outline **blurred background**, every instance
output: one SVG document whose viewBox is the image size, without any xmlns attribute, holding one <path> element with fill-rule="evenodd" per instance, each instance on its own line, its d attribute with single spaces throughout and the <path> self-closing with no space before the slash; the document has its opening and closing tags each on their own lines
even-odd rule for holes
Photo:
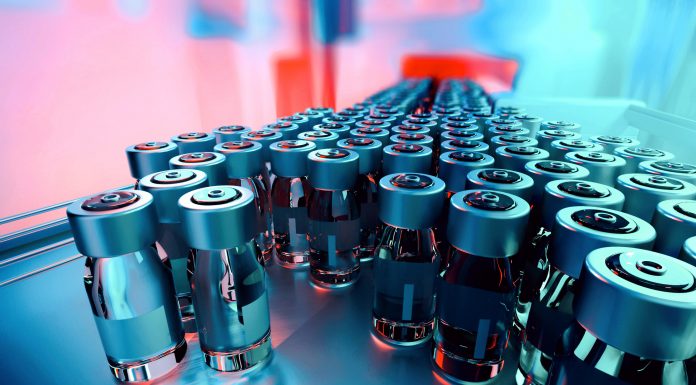
<svg viewBox="0 0 696 385">
<path fill-rule="evenodd" d="M 131 183 L 123 149 L 134 143 L 167 139 L 184 131 L 209 131 L 221 125 L 242 124 L 255 128 L 311 106 L 344 108 L 407 75 L 472 76 L 490 92 L 509 92 L 526 97 L 601 98 L 637 99 L 654 108 L 696 120 L 696 6 L 693 0 L 265 0 L 0 0 L 0 108 L 2 196 L 0 218 Z"/>
</svg>

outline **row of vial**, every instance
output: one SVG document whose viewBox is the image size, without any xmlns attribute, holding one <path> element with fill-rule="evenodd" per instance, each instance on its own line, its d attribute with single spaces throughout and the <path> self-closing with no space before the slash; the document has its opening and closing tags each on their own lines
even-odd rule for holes
<svg viewBox="0 0 696 385">
<path fill-rule="evenodd" d="M 245 241 L 246 247 L 216 258 L 231 265 L 222 267 L 232 281 L 245 280 L 243 275 L 233 273 L 232 260 L 253 260 L 251 248 L 261 245 L 260 262 L 267 262 L 271 249 L 268 203 L 263 207 L 265 160 L 270 159 L 275 178 L 272 189 L 273 223 L 278 260 L 285 266 L 301 266 L 310 261 L 310 273 L 317 284 L 333 286 L 349 284 L 357 277 L 359 255 L 365 259 L 375 256 L 375 294 L 373 317 L 375 330 L 381 337 L 398 344 L 424 343 L 436 329 L 433 360 L 444 374 L 460 380 L 478 381 L 493 377 L 500 371 L 515 308 L 515 325 L 526 339 L 517 380 L 543 383 L 552 353 L 539 351 L 526 336 L 527 321 L 545 282 L 537 277 L 551 270 L 547 267 L 538 272 L 536 257 L 550 267 L 544 246 L 548 234 L 538 228 L 552 229 L 564 206 L 589 205 L 581 215 L 574 211 L 570 216 L 590 217 L 588 228 L 601 227 L 605 218 L 637 224 L 640 219 L 614 210 L 623 208 L 623 194 L 612 187 L 582 180 L 595 174 L 569 162 L 537 161 L 525 176 L 515 164 L 527 165 L 532 162 L 522 156 L 505 158 L 504 152 L 495 151 L 497 164 L 507 161 L 508 169 L 492 168 L 493 158 L 484 151 L 466 150 L 447 151 L 445 138 L 448 133 L 481 134 L 478 120 L 468 123 L 433 113 L 420 113 L 418 118 L 429 121 L 417 129 L 435 133 L 432 144 L 394 144 L 395 155 L 381 149 L 381 138 L 359 135 L 338 141 L 336 148 L 322 140 L 288 140 L 263 144 L 247 138 L 219 144 L 215 149 L 224 153 L 222 171 L 213 171 L 205 159 L 179 166 L 175 159 L 206 157 L 205 151 L 175 156 L 170 163 L 175 167 L 204 169 L 210 184 L 214 175 L 223 175 L 223 185 L 240 178 L 231 184 L 250 188 L 255 215 L 244 218 L 247 229 L 251 217 L 257 218 L 254 235 Z M 195 250 L 188 262 L 196 265 L 202 252 L 192 240 L 182 244 L 181 228 L 186 219 L 164 220 L 159 213 L 162 230 L 158 242 L 170 258 L 181 263 L 191 246 Z M 152 174 L 140 180 L 141 189 L 152 192 L 159 211 L 177 212 L 176 198 L 184 191 L 168 192 L 169 207 L 161 210 L 156 194 L 171 190 L 197 171 L 181 169 Z M 268 323 L 256 322 L 260 329 L 232 349 L 268 352 Z M 195 226 L 183 226 L 187 238 L 206 239 L 216 232 L 197 221 Z M 573 248 L 575 262 L 582 261 L 590 249 L 612 244 L 635 245 L 617 241 L 593 243 L 581 238 L 579 242 L 592 244 L 592 248 Z M 206 361 L 213 367 L 225 369 L 219 362 L 230 351 L 207 350 L 200 335 Z M 185 282 L 181 282 L 180 301 L 183 319 L 194 320 Z M 241 288 L 228 282 L 229 301 L 238 301 Z M 249 295 L 244 306 L 267 304 L 264 291 L 263 300 Z M 212 324 L 198 331 L 229 330 L 229 326 Z M 545 370 L 535 378 L 536 360 L 546 362 Z M 528 201 L 537 206 L 527 227 Z M 135 165 L 150 164 L 154 158 L 141 156 Z M 204 191 L 224 196 L 229 187 Z M 449 215 L 439 209 L 450 196 Z M 562 283 L 569 284 L 578 278 L 580 267 L 576 273 Z M 242 167 L 255 167 L 253 172 L 234 173 Z M 384 173 L 394 172 L 379 180 L 382 155 Z M 425 174 L 439 168 L 441 179 Z M 209 210 L 214 205 L 203 199 L 199 203 Z M 625 139 L 608 137 L 602 139 L 622 143 Z M 488 115 L 483 124 L 496 127 Z M 438 163 L 433 163 L 433 154 L 441 152 Z M 264 144 L 268 145 L 267 158 L 263 157 Z M 455 192 L 467 188 L 480 189 L 476 191 Z M 425 151 L 427 156 L 408 156 Z M 166 247 L 166 240 L 179 245 Z M 527 278 L 519 285 L 522 271 Z M 417 126 L 413 121 L 399 126 Z M 675 221 L 668 221 L 662 226 L 673 226 Z M 437 244 L 447 239 L 451 246 Z M 625 233 L 632 239 L 634 228 Z M 239 351 L 227 356 L 239 358 Z M 590 233 L 589 240 L 600 236 Z M 154 182 L 155 176 L 166 182 Z M 473 119 L 474 112 L 463 119 Z M 641 230 L 651 225 L 641 223 Z M 553 233 L 563 233 L 563 226 Z M 640 248 L 649 242 L 636 243 Z M 438 249 L 447 249 L 443 256 Z M 211 282 L 207 276 L 201 282 Z"/>
</svg>

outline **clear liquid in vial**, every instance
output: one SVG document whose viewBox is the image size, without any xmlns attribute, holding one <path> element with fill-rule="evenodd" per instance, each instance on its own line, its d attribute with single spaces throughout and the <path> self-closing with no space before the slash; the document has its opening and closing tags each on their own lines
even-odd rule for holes
<svg viewBox="0 0 696 385">
<path fill-rule="evenodd" d="M 307 238 L 308 227 L 307 202 L 312 189 L 306 177 L 296 178 L 276 177 L 274 181 L 272 191 L 274 240 L 277 259 L 280 265 L 287 268 L 297 268 L 309 266 L 309 244 Z"/>
</svg>

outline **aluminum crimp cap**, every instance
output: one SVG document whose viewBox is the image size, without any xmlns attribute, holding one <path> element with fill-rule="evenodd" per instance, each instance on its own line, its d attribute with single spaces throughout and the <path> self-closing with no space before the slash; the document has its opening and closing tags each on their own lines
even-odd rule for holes
<svg viewBox="0 0 696 385">
<path fill-rule="evenodd" d="M 239 179 L 252 177 L 261 175 L 264 167 L 263 150 L 263 146 L 257 142 L 239 140 L 222 143 L 215 146 L 215 151 L 225 155 L 226 172 L 229 179 Z"/>
<path fill-rule="evenodd" d="M 683 361 L 696 355 L 696 267 L 674 258 L 656 252 L 626 247 L 606 247 L 591 251 L 584 262 L 581 277 L 581 284 L 573 303 L 573 313 L 578 322 L 596 338 L 621 351 L 650 360 L 668 361 Z"/>
<path fill-rule="evenodd" d="M 443 209 L 445 202 L 445 182 L 436 177 L 421 173 L 394 173 L 382 177 L 379 182 L 379 194 L 380 198 L 379 211 L 379 216 L 383 223 L 396 227 L 414 230 L 430 228 L 434 226 Z"/>
<path fill-rule="evenodd" d="M 657 238 L 653 250 L 665 254 L 675 257 L 678 257 L 682 248 L 684 241 L 690 237 L 696 235 L 696 200 L 671 199 L 663 201 L 657 204 L 657 208 L 652 219 L 652 224 L 655 228 L 657 232 Z"/>
<path fill-rule="evenodd" d="M 328 148 L 326 149 L 321 149 L 310 152 L 307 156 L 308 179 L 313 188 L 324 190 L 350 190 L 354 189 L 359 171 L 358 153 L 354 151 L 341 148 Z"/>
<path fill-rule="evenodd" d="M 415 134 L 430 135 L 431 131 L 430 128 L 422 126 L 414 125 L 401 124 L 399 125 L 390 127 L 393 134 Z"/>
<path fill-rule="evenodd" d="M 560 130 L 542 130 L 537 133 L 536 138 L 540 144 L 538 146 L 548 151 L 550 148 L 551 142 L 559 139 L 574 140 L 580 139 L 581 137 L 580 133 L 564 130 Z"/>
<path fill-rule="evenodd" d="M 495 149 L 495 153 L 498 164 L 497 165 L 501 168 L 509 169 L 521 172 L 525 172 L 525 166 L 527 162 L 535 160 L 544 160 L 549 158 L 549 152 L 540 148 L 529 146 L 523 146 L 511 145 L 509 146 L 502 146 Z"/>
<path fill-rule="evenodd" d="M 624 207 L 624 211 L 640 217 L 646 220 L 651 220 L 658 203 L 664 200 L 671 199 L 696 199 L 696 186 L 690 183 L 673 178 L 650 174 L 645 174 L 635 173 L 633 174 L 623 174 L 618 177 L 616 187 L 624 193 L 626 197 L 626 201 Z"/>
<path fill-rule="evenodd" d="M 301 126 L 296 123 L 289 121 L 277 121 L 279 122 L 271 123 L 267 124 L 262 127 L 262 130 L 268 130 L 281 132 L 282 138 L 294 138 L 301 130 Z"/>
<path fill-rule="evenodd" d="M 299 140 L 286 140 L 273 143 L 269 146 L 271 155 L 270 157 L 271 165 L 274 174 L 281 177 L 294 178 L 305 177 L 308 175 L 307 166 L 307 155 L 312 151 L 318 149 L 314 141 Z"/>
<path fill-rule="evenodd" d="M 625 170 L 626 173 L 633 173 L 637 172 L 639 163 L 646 160 L 659 161 L 667 161 L 672 159 L 675 157 L 672 153 L 662 150 L 645 147 L 633 146 L 635 147 L 619 147 L 614 150 L 614 154 L 625 159 L 627 163 Z"/>
<path fill-rule="evenodd" d="M 359 174 L 367 174 L 379 170 L 381 165 L 382 155 L 382 143 L 378 140 L 364 137 L 362 138 L 351 138 L 339 140 L 337 143 L 337 147 L 355 151 L 359 156 Z"/>
<path fill-rule="evenodd" d="M 581 125 L 577 123 L 568 121 L 556 120 L 558 121 L 545 121 L 541 123 L 541 130 L 557 130 L 578 131 L 581 129 Z"/>
<path fill-rule="evenodd" d="M 572 140 L 562 139 L 551 141 L 549 149 L 551 159 L 563 160 L 566 153 L 574 151 L 583 151 L 600 152 L 604 151 L 604 147 L 600 144 L 591 141 L 576 139 Z"/>
<path fill-rule="evenodd" d="M 472 170 L 466 175 L 467 181 L 466 188 L 470 190 L 475 189 L 481 189 L 501 191 L 516 195 L 529 202 L 531 201 L 534 184 L 534 180 L 526 174 L 507 169 L 493 168 L 484 168 L 477 170 Z"/>
<path fill-rule="evenodd" d="M 416 117 L 412 118 L 406 119 L 401 122 L 401 124 L 406 125 L 412 125 L 429 128 L 431 130 L 435 129 L 437 125 L 437 120 L 435 119 L 419 118 L 414 118 Z"/>
<path fill-rule="evenodd" d="M 517 127 L 521 127 L 521 123 L 519 121 L 505 117 L 500 117 L 496 119 L 489 119 L 484 121 L 485 132 L 491 127 L 502 126 Z"/>
<path fill-rule="evenodd" d="M 573 151 L 565 154 L 564 160 L 585 167 L 591 173 L 586 179 L 612 186 L 616 185 L 616 178 L 623 172 L 626 162 L 623 158 L 610 154 L 601 152 L 585 151 Z"/>
<path fill-rule="evenodd" d="M 524 172 L 532 177 L 535 183 L 533 195 L 534 203 L 539 203 L 543 196 L 544 188 L 547 183 L 553 180 L 562 179 L 586 179 L 589 175 L 589 171 L 582 166 L 571 163 L 561 161 L 541 160 L 527 162 L 524 167 Z"/>
<path fill-rule="evenodd" d="M 577 206 L 591 206 L 616 210 L 620 211 L 623 207 L 625 198 L 623 193 L 613 187 L 594 182 L 579 180 L 571 180 L 563 179 L 549 182 L 546 184 L 541 206 L 542 214 L 542 225 L 547 229 L 551 229 L 554 223 L 557 212 L 566 207 Z"/>
<path fill-rule="evenodd" d="M 135 190 L 122 190 L 99 194 L 91 197 L 78 200 L 67 207 L 67 215 L 77 249 L 83 255 L 96 258 L 113 257 L 135 252 L 151 246 L 156 241 L 158 224 L 157 214 L 152 195 L 148 192 Z"/>
<path fill-rule="evenodd" d="M 378 128 L 383 129 L 387 131 L 389 131 L 391 124 L 385 121 L 372 119 L 366 119 L 364 120 L 360 120 L 355 123 L 355 127 L 359 129 L 362 128 L 369 128 L 374 129 Z"/>
<path fill-rule="evenodd" d="M 231 141 L 239 141 L 242 134 L 246 133 L 251 132 L 251 128 L 246 126 L 240 125 L 230 125 L 219 127 L 213 130 L 213 135 L 215 136 L 217 144 L 223 143 Z"/>
<path fill-rule="evenodd" d="M 332 115 L 325 117 L 320 121 L 323 123 L 335 123 L 347 125 L 351 127 L 354 127 L 356 123 L 356 120 L 345 116 L 337 115 Z"/>
<path fill-rule="evenodd" d="M 345 124 L 337 123 L 321 123 L 313 126 L 313 131 L 325 131 L 334 133 L 339 136 L 339 140 L 347 138 L 351 129 L 351 126 Z"/>
<path fill-rule="evenodd" d="M 226 184 L 228 180 L 225 162 L 225 155 L 215 152 L 195 152 L 193 153 L 188 153 L 176 156 L 170 159 L 170 167 L 174 169 L 195 169 L 203 171 L 207 174 L 209 185 Z"/>
<path fill-rule="evenodd" d="M 696 165 L 670 161 L 644 161 L 639 163 L 639 172 L 665 176 L 678 179 L 692 183 L 696 183 Z"/>
<path fill-rule="evenodd" d="M 305 140 L 314 142 L 318 149 L 323 149 L 332 148 L 336 147 L 336 144 L 339 139 L 339 135 L 333 132 L 326 131 L 312 130 L 314 131 L 309 131 L 298 134 L 297 138 L 301 140 Z"/>
<path fill-rule="evenodd" d="M 440 136 L 440 143 L 448 140 L 459 140 L 480 141 L 484 141 L 484 136 L 480 132 L 474 131 L 450 130 L 452 131 L 444 131 Z"/>
<path fill-rule="evenodd" d="M 467 120 L 462 122 L 456 121 L 447 121 L 441 125 L 440 125 L 439 129 L 439 133 L 441 134 L 448 131 L 452 131 L 457 130 L 461 131 L 476 132 L 480 130 L 479 126 L 477 125 L 475 121 L 471 120 Z"/>
<path fill-rule="evenodd" d="M 243 134 L 239 140 L 245 141 L 249 141 L 258 142 L 262 145 L 262 155 L 265 163 L 270 160 L 270 152 L 269 147 L 271 143 L 279 141 L 283 139 L 283 134 L 280 130 L 262 129 Z"/>
<path fill-rule="evenodd" d="M 440 154 L 439 161 L 439 176 L 446 184 L 447 191 L 456 192 L 466 189 L 467 175 L 470 171 L 488 167 L 492 167 L 495 161 L 492 156 L 478 152 L 458 151 L 451 151 Z"/>
<path fill-rule="evenodd" d="M 465 252 L 476 256 L 497 258 L 513 256 L 518 253 L 525 234 L 530 212 L 530 206 L 525 200 L 515 195 L 499 191 L 487 190 L 466 190 L 457 193 L 451 197 L 450 202 L 447 230 L 447 238 L 452 246 Z"/>
<path fill-rule="evenodd" d="M 529 135 L 530 131 L 520 125 L 501 125 L 497 126 L 493 126 L 488 128 L 485 136 L 489 138 L 496 136 L 505 135 L 513 135 L 524 136 Z"/>
<path fill-rule="evenodd" d="M 403 133 L 390 136 L 390 142 L 394 144 L 402 143 L 407 144 L 415 144 L 423 146 L 432 147 L 433 145 L 433 138 L 428 135 L 416 133 Z"/>
<path fill-rule="evenodd" d="M 500 135 L 492 137 L 490 141 L 491 146 L 496 147 L 507 146 L 530 147 L 536 147 L 538 143 L 537 140 L 526 136 L 518 135 L 512 134 L 514 135 Z"/>
<path fill-rule="evenodd" d="M 389 139 L 390 133 L 387 129 L 379 128 L 363 127 L 350 130 L 349 133 L 350 136 L 355 138 L 362 137 L 366 137 L 378 140 L 384 145 L 389 143 Z"/>
<path fill-rule="evenodd" d="M 172 137 L 172 141 L 177 144 L 180 154 L 183 154 L 197 152 L 203 152 L 212 151 L 215 144 L 215 136 L 204 132 L 188 132 Z"/>
<path fill-rule="evenodd" d="M 549 248 L 547 253 L 551 264 L 567 275 L 575 279 L 579 278 L 583 263 L 588 253 L 595 249 L 608 246 L 621 246 L 651 249 L 656 236 L 655 229 L 647 222 L 635 216 L 611 209 L 588 206 L 573 206 L 558 210 L 553 228 Z"/>
<path fill-rule="evenodd" d="M 208 186 L 208 179 L 206 173 L 202 171 L 193 169 L 180 169 L 176 170 L 169 170 L 157 172 L 146 176 L 140 181 L 139 188 L 152 194 L 158 217 L 159 223 L 181 223 L 178 205 L 178 200 L 183 194 L 196 189 Z"/>
<path fill-rule="evenodd" d="M 635 147 L 640 145 L 640 143 L 637 139 L 629 137 L 606 135 L 598 135 L 592 136 L 589 139 L 604 146 L 606 152 L 611 153 L 618 147 Z"/>
<path fill-rule="evenodd" d="M 182 220 L 182 228 L 188 244 L 192 248 L 202 250 L 218 250 L 231 249 L 244 244 L 253 238 L 257 231 L 256 223 L 252 219 L 256 217 L 254 198 L 252 191 L 246 188 L 226 185 L 228 186 L 213 186 L 197 189 L 189 192 L 180 197 L 178 203 Z"/>
<path fill-rule="evenodd" d="M 440 142 L 440 147 L 441 151 L 445 152 L 450 151 L 467 151 L 484 152 L 488 152 L 490 146 L 486 143 L 481 141 L 465 140 L 448 140 Z"/>
<path fill-rule="evenodd" d="M 422 146 L 415 144 L 405 144 L 391 144 L 383 148 L 383 170 L 384 174 L 401 173 L 407 172 L 414 173 L 420 173 L 427 174 L 430 170 L 432 162 L 432 149 L 426 146 Z"/>
<path fill-rule="evenodd" d="M 307 129 L 311 127 L 312 123 L 308 117 L 296 114 L 293 115 L 285 116 L 279 118 L 277 123 L 283 124 L 288 123 L 297 127 L 295 130 L 303 129 Z M 289 128 L 289 126 L 285 126 Z"/>
<path fill-rule="evenodd" d="M 174 142 L 145 142 L 125 148 L 131 174 L 136 180 L 154 172 L 165 170 L 169 168 L 169 159 L 180 153 L 178 147 Z"/>
</svg>

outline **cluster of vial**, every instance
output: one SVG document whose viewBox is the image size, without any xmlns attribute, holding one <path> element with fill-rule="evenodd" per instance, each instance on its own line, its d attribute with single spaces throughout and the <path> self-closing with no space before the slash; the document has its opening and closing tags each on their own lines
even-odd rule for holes
<svg viewBox="0 0 696 385">
<path fill-rule="evenodd" d="M 312 285 L 330 289 L 350 286 L 360 278 L 361 265 L 371 264 L 374 278 L 372 332 L 387 343 L 402 347 L 430 345 L 432 365 L 441 376 L 454 382 L 484 382 L 499 376 L 511 354 L 520 354 L 514 380 L 517 385 L 604 384 L 686 384 L 696 352 L 696 185 L 696 166 L 676 162 L 668 151 L 642 147 L 635 138 L 612 136 L 582 137 L 579 123 L 544 120 L 513 106 L 496 106 L 480 86 L 468 80 L 407 79 L 337 113 L 328 108 L 311 108 L 255 130 L 242 126 L 223 126 L 211 132 L 186 132 L 167 142 L 147 142 L 128 147 L 126 152 L 136 188 L 105 193 L 76 202 L 67 210 L 78 250 L 87 257 L 85 285 L 111 370 L 122 381 L 147 381 L 171 371 L 186 353 L 185 333 L 198 333 L 205 364 L 219 371 L 242 371 L 257 367 L 271 356 L 270 321 L 265 267 L 273 263 L 289 269 L 308 269 Z"/>
</svg>

